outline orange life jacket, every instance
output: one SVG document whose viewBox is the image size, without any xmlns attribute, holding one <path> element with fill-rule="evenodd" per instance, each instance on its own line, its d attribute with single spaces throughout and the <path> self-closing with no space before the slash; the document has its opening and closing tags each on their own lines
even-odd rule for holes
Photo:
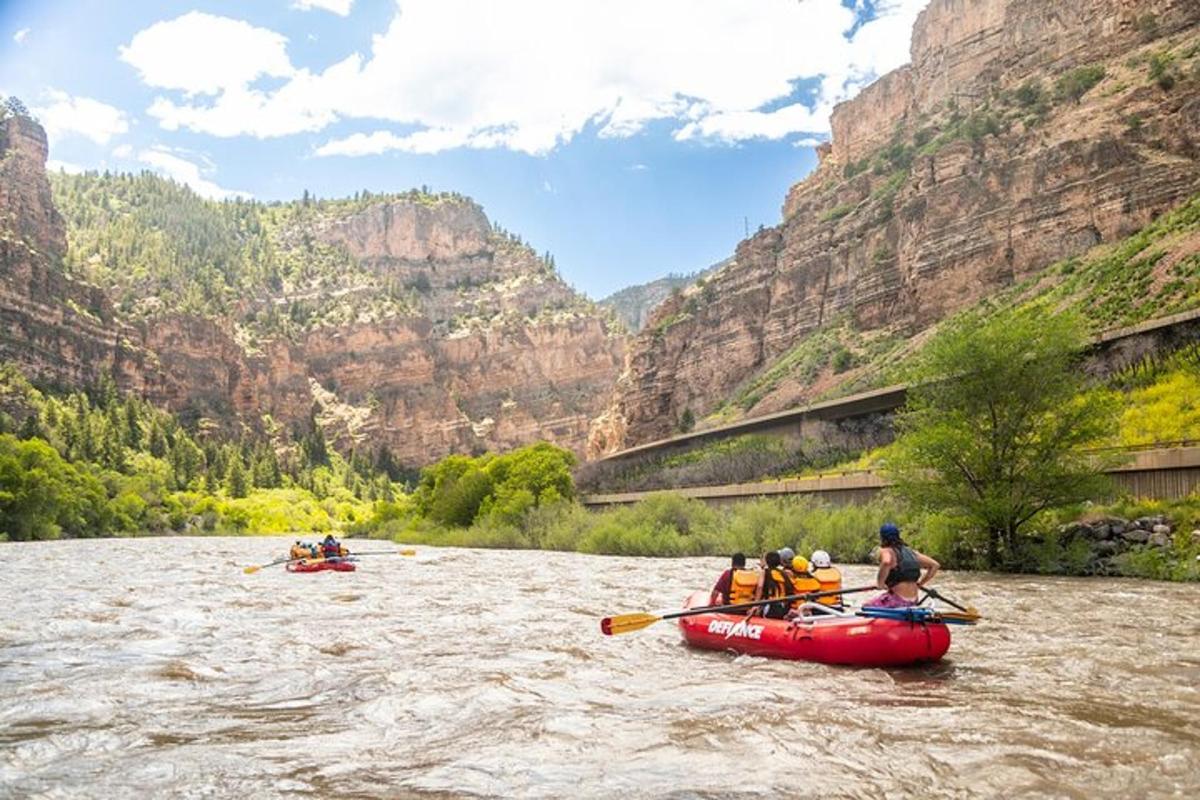
<svg viewBox="0 0 1200 800">
<path fill-rule="evenodd" d="M 787 573 L 777 567 L 764 570 L 765 575 L 769 577 L 769 581 L 764 581 L 764 595 L 762 599 L 771 599 L 788 596 L 791 578 Z"/>
<path fill-rule="evenodd" d="M 793 586 L 793 594 L 798 594 L 812 592 L 816 592 L 820 590 L 820 584 L 809 572 L 789 572 L 789 576 Z M 804 600 L 793 601 L 793 607 L 797 608 L 805 602 Z"/>
<path fill-rule="evenodd" d="M 842 586 L 842 576 L 838 568 L 832 567 L 820 568 L 812 571 L 812 575 L 820 583 L 820 591 L 840 590 Z M 832 595 L 826 597 L 818 598 L 817 602 L 832 606 L 840 605 L 842 601 L 842 595 Z"/>
<path fill-rule="evenodd" d="M 293 545 L 290 549 L 289 554 L 289 558 L 294 560 L 295 559 L 305 558 L 311 555 L 311 550 L 307 547 L 299 545 Z"/>
<path fill-rule="evenodd" d="M 749 603 L 753 601 L 758 579 L 758 572 L 754 570 L 736 569 L 731 573 L 729 596 L 729 604 Z"/>
</svg>

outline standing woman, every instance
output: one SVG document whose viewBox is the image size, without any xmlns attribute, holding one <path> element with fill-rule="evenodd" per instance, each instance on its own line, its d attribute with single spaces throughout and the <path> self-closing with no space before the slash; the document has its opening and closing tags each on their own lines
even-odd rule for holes
<svg viewBox="0 0 1200 800">
<path fill-rule="evenodd" d="M 880 527 L 880 566 L 877 576 L 877 587 L 886 591 L 866 602 L 863 607 L 900 608 L 914 606 L 918 603 L 920 588 L 929 582 L 940 569 L 939 562 L 911 548 L 902 541 L 899 528 L 893 523 L 888 522 Z"/>
</svg>

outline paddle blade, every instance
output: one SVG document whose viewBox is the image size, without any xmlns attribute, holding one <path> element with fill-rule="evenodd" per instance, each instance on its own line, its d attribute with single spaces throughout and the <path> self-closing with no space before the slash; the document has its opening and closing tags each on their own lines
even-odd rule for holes
<svg viewBox="0 0 1200 800">
<path fill-rule="evenodd" d="M 658 616 L 646 613 L 635 613 L 604 618 L 601 622 L 601 630 L 604 635 L 617 635 L 643 629 L 662 619 Z"/>
<path fill-rule="evenodd" d="M 416 549 L 403 549 L 399 551 L 399 555 L 406 556 L 416 556 Z"/>
<path fill-rule="evenodd" d="M 244 574 L 254 574 L 261 570 L 262 566 L 249 566 L 244 569 Z"/>
</svg>

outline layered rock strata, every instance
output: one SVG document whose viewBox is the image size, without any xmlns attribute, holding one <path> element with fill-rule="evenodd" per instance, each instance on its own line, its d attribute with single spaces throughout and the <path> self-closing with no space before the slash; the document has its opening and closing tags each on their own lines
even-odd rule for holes
<svg viewBox="0 0 1200 800">
<path fill-rule="evenodd" d="M 1122 238 L 1200 190 L 1200 3 L 1184 0 L 933 0 L 914 26 L 910 64 L 884 77 L 833 112 L 831 146 L 823 149 L 820 167 L 788 192 L 780 225 L 762 231 L 738 245 L 734 266 L 714 275 L 703 292 L 691 290 L 662 304 L 631 347 L 628 364 L 609 406 L 594 423 L 589 452 L 595 455 L 672 435 L 691 417 L 712 424 L 798 405 L 829 389 L 844 377 L 829 369 L 815 376 L 791 369 L 787 358 L 816 334 L 838 325 L 863 337 L 911 338 L 952 313 L 1060 261 Z M 1163 63 L 1172 80 L 1154 80 Z"/>
</svg>

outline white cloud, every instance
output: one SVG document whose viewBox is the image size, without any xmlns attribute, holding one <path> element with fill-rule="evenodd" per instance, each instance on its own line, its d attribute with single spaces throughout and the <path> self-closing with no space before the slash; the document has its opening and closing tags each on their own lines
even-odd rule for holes
<svg viewBox="0 0 1200 800">
<path fill-rule="evenodd" d="M 192 11 L 173 20 L 158 22 L 137 33 L 128 45 L 119 47 L 120 58 L 138 70 L 143 81 L 151 87 L 179 90 L 189 95 L 211 95 L 244 87 L 263 76 L 288 78 L 294 71 L 286 53 L 287 38 L 270 30 L 253 26 L 243 21 Z"/>
<path fill-rule="evenodd" d="M 83 136 L 100 145 L 106 145 L 113 137 L 128 132 L 129 122 L 124 112 L 108 104 L 86 97 L 74 97 L 62 91 L 51 90 L 47 93 L 49 104 L 30 109 L 46 130 L 51 143 L 73 135 Z"/>
<path fill-rule="evenodd" d="M 61 171 L 70 174 L 78 174 L 84 172 L 85 168 L 79 165 L 73 163 L 61 161 L 49 158 L 46 162 L 46 169 L 50 172 L 56 172 Z"/>
<path fill-rule="evenodd" d="M 26 27 L 16 31 L 12 37 L 13 41 L 19 45 L 23 45 L 31 30 L 30 28 Z"/>
<path fill-rule="evenodd" d="M 295 0 L 291 7 L 301 10 L 321 9 L 345 17 L 350 13 L 354 0 Z"/>
<path fill-rule="evenodd" d="M 128 144 L 123 144 L 114 148 L 111 155 L 115 158 L 124 159 L 130 158 L 133 154 L 133 147 Z"/>
<path fill-rule="evenodd" d="M 155 147 L 150 149 L 141 151 L 138 155 L 138 160 L 146 164 L 161 174 L 176 181 L 187 185 L 199 195 L 212 199 L 231 199 L 235 197 L 250 198 L 250 193 L 225 189 L 203 176 L 203 172 L 213 172 L 211 165 L 207 165 L 203 168 L 199 165 L 166 148 Z"/>
<path fill-rule="evenodd" d="M 645 171 L 649 169 L 647 165 L 643 163 L 635 163 L 626 168 L 631 171 Z"/>
<path fill-rule="evenodd" d="M 817 147 L 827 142 L 827 139 L 816 137 L 804 137 L 793 141 L 792 145 L 798 148 L 811 147 Z"/>
<path fill-rule="evenodd" d="M 396 126 L 329 140 L 316 149 L 316 155 L 369 155 L 392 151 L 434 153 L 453 148 L 504 148 L 532 154 L 545 154 L 593 124 L 602 136 L 627 137 L 654 121 L 673 120 L 675 139 L 724 141 L 828 134 L 830 110 L 871 80 L 906 61 L 912 22 L 928 0 L 883 0 L 875 5 L 879 16 L 848 37 L 857 17 L 838 0 L 608 0 L 507 0 L 404 0 L 388 28 L 374 37 L 369 54 L 353 53 L 319 71 L 293 67 L 280 34 L 235 20 L 194 12 L 144 29 L 121 52 L 149 85 L 175 91 L 154 101 L 148 112 L 166 129 L 185 128 L 213 135 L 271 137 L 320 131 L 340 119 L 375 120 Z M 809 103 L 786 103 L 800 80 L 815 82 Z M 262 78 L 284 79 L 270 87 Z"/>
</svg>

